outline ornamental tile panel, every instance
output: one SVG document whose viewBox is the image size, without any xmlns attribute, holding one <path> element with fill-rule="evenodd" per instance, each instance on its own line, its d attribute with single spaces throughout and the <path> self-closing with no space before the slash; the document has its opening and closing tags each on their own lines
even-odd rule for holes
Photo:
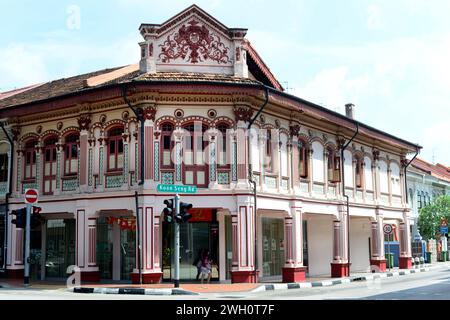
<svg viewBox="0 0 450 320">
<path fill-rule="evenodd" d="M 216 150 L 215 143 L 211 143 L 210 152 L 210 167 L 209 165 L 210 173 L 210 181 L 216 181 Z"/>
<path fill-rule="evenodd" d="M 72 178 L 74 179 L 64 179 L 62 182 L 62 191 L 74 191 L 77 189 L 78 185 L 78 179 L 76 178 Z"/>
<path fill-rule="evenodd" d="M 178 142 L 176 144 L 176 181 L 181 181 L 182 179 L 182 172 L 181 153 L 181 144 L 182 143 Z"/>
<path fill-rule="evenodd" d="M 57 152 L 57 159 L 56 180 L 56 189 L 59 189 L 60 187 L 60 176 L 61 158 L 61 151 Z"/>
<path fill-rule="evenodd" d="M 38 184 L 35 182 L 33 183 L 23 183 L 23 188 L 22 193 L 24 193 L 26 189 L 37 189 Z"/>
<path fill-rule="evenodd" d="M 230 184 L 230 177 L 229 172 L 218 172 L 218 184 L 222 185 L 226 185 Z"/>
<path fill-rule="evenodd" d="M 90 147 L 89 151 L 88 160 L 88 185 L 91 186 L 92 186 L 93 182 L 93 151 Z"/>
<path fill-rule="evenodd" d="M 164 184 L 174 184 L 174 174 L 171 172 L 162 172 L 161 175 L 161 183 Z"/>
<path fill-rule="evenodd" d="M 124 149 L 123 148 L 124 155 L 124 160 L 123 177 L 123 183 L 128 183 L 128 174 L 129 172 L 128 167 L 129 169 L 128 161 L 129 157 L 128 152 L 128 145 L 127 143 L 123 145 Z"/>
<path fill-rule="evenodd" d="M 118 188 L 122 186 L 123 184 L 123 175 L 113 175 L 111 176 L 106 176 L 106 188 Z"/>
<path fill-rule="evenodd" d="M 103 185 L 104 177 L 104 158 L 103 156 L 104 152 L 104 148 L 102 145 L 99 149 L 99 178 L 98 185 Z"/>
<path fill-rule="evenodd" d="M 22 161 L 22 157 L 20 155 L 17 159 L 18 166 L 17 164 L 18 169 L 17 172 L 17 178 L 16 191 L 19 192 L 19 187 L 21 183 L 22 166 L 21 165 Z"/>
<path fill-rule="evenodd" d="M 159 142 L 154 141 L 154 179 L 155 181 L 159 181 L 159 161 L 160 163 L 159 156 Z"/>
<path fill-rule="evenodd" d="M 266 187 L 276 189 L 277 187 L 277 179 L 276 177 L 272 177 L 266 176 L 265 179 L 265 183 Z"/>
<path fill-rule="evenodd" d="M 138 182 L 139 170 L 139 157 L 138 144 L 136 141 L 135 146 L 135 169 L 134 180 L 136 184 Z"/>
<path fill-rule="evenodd" d="M 232 160 L 231 168 L 232 176 L 232 181 L 237 181 L 237 143 L 235 142 L 233 142 L 232 147 L 232 156 L 231 154 Z"/>
</svg>

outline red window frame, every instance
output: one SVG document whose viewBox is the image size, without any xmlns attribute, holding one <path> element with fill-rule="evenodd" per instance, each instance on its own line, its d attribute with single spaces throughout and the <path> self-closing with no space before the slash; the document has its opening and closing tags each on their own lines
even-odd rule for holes
<svg viewBox="0 0 450 320">
<path fill-rule="evenodd" d="M 356 157 L 355 174 L 355 179 L 356 183 L 355 183 L 357 188 L 363 188 L 364 186 L 364 174 L 363 161 L 361 157 Z"/>
<path fill-rule="evenodd" d="M 66 164 L 68 160 L 70 164 L 75 158 L 78 162 L 78 152 L 79 134 L 77 134 L 73 133 L 68 135 L 65 140 L 64 151 L 64 176 L 70 176 L 77 175 L 78 173 L 78 168 L 77 166 L 77 171 L 73 172 L 71 170 L 71 165 L 69 165 L 68 169 Z M 75 156 L 74 153 L 74 149 L 75 151 Z"/>
<path fill-rule="evenodd" d="M 187 185 L 186 176 L 186 171 L 193 171 L 193 183 L 190 185 L 194 185 L 198 187 L 207 187 L 209 183 L 209 166 L 207 161 L 207 157 L 204 153 L 208 146 L 209 142 L 204 139 L 204 134 L 208 128 L 205 124 L 202 124 L 202 134 L 199 136 L 194 134 L 195 124 L 191 123 L 184 126 L 183 125 L 183 129 L 190 132 L 189 136 L 185 136 L 184 139 L 189 139 L 189 145 L 191 149 L 188 148 L 188 144 L 186 143 L 183 144 L 183 159 L 182 163 L 183 175 L 183 183 Z M 191 150 L 193 153 L 193 160 L 191 165 L 187 165 L 185 160 L 184 151 Z M 201 138 L 201 143 L 203 155 L 203 164 L 201 165 L 197 164 L 197 153 L 199 149 L 199 144 Z M 197 172 L 204 172 L 205 179 L 204 184 L 199 184 L 197 180 Z"/>
<path fill-rule="evenodd" d="M 308 151 L 306 147 L 306 142 L 303 140 L 299 140 L 298 142 L 299 162 L 298 166 L 299 174 L 300 178 L 307 178 L 308 176 Z"/>
<path fill-rule="evenodd" d="M 341 161 L 340 157 L 336 155 L 336 151 L 332 148 L 328 148 L 328 161 L 327 165 L 328 173 L 328 178 L 329 182 L 336 183 L 341 181 L 341 170 L 340 165 L 341 167 L 340 161 Z M 332 174 L 330 176 L 330 170 Z"/>
<path fill-rule="evenodd" d="M 169 122 L 165 122 L 160 125 L 161 131 L 160 154 L 160 168 L 163 169 L 174 169 L 174 164 L 172 156 L 175 143 L 172 138 L 172 134 L 174 130 L 174 126 L 173 123 Z M 165 165 L 164 162 L 164 151 L 166 151 L 169 150 L 170 152 L 170 165 Z M 169 146 L 169 149 L 166 148 Z M 168 145 L 167 144 L 168 141 Z"/>
<path fill-rule="evenodd" d="M 120 168 L 118 166 L 118 158 L 121 153 L 123 156 L 123 138 L 122 134 L 124 133 L 124 128 L 125 127 L 121 126 L 120 127 L 116 126 L 108 130 L 108 134 L 107 161 L 107 171 L 110 172 L 122 172 L 124 167 Z M 111 146 L 114 145 L 114 149 L 115 165 L 114 167 L 111 167 L 110 161 L 110 157 L 112 153 L 111 150 Z M 122 151 L 120 152 L 119 150 L 121 145 Z"/>
<path fill-rule="evenodd" d="M 58 141 L 58 137 L 50 137 L 45 140 L 44 144 L 43 153 L 42 169 L 43 175 L 43 180 L 42 189 L 44 194 L 53 194 L 52 180 L 56 180 L 56 168 L 57 154 L 56 145 Z M 45 183 L 50 180 L 50 186 L 48 191 L 45 191 Z M 50 168 L 50 173 L 48 174 L 45 169 L 48 163 Z M 53 162 L 55 165 L 55 172 L 53 172 Z"/>
<path fill-rule="evenodd" d="M 26 143 L 24 153 L 24 171 L 23 179 L 26 180 L 33 180 L 37 178 L 34 174 L 33 176 L 33 168 L 32 170 L 33 165 L 36 165 L 36 151 L 35 146 L 38 142 L 35 140 L 31 140 Z"/>
</svg>

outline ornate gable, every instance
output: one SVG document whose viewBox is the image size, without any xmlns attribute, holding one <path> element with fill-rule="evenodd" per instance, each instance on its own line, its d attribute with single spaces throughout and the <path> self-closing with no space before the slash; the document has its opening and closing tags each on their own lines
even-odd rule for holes
<svg viewBox="0 0 450 320">
<path fill-rule="evenodd" d="M 248 70 L 246 59 L 244 37 L 248 29 L 232 29 L 228 28 L 198 7 L 193 5 L 167 21 L 160 25 L 154 24 L 141 24 L 140 31 L 146 42 L 141 42 L 141 56 L 140 69 L 142 73 L 169 72 L 194 72 L 232 75 L 247 78 Z"/>
</svg>

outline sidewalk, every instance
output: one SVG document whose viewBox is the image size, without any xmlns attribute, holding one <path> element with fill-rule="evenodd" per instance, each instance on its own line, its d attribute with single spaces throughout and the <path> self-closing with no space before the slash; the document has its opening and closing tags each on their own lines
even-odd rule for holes
<svg viewBox="0 0 450 320">
<path fill-rule="evenodd" d="M 58 290 L 79 293 L 123 294 L 156 295 L 195 295 L 209 293 L 245 293 L 277 290 L 298 289 L 331 286 L 358 281 L 364 281 L 376 279 L 409 275 L 412 274 L 450 266 L 450 262 L 440 262 L 433 264 L 427 264 L 409 269 L 401 269 L 395 268 L 385 273 L 353 273 L 350 277 L 340 278 L 321 277 L 319 278 L 307 278 L 307 282 L 297 283 L 259 283 L 255 284 L 243 283 L 234 284 L 226 283 L 213 283 L 209 284 L 191 283 L 181 283 L 179 288 L 174 288 L 173 283 L 149 284 L 144 285 L 122 284 L 110 284 L 86 283 L 78 288 L 67 288 L 65 282 L 32 281 L 30 287 L 24 288 L 22 280 L 14 279 L 0 279 L 0 287 L 7 289 L 19 289 Z"/>
</svg>

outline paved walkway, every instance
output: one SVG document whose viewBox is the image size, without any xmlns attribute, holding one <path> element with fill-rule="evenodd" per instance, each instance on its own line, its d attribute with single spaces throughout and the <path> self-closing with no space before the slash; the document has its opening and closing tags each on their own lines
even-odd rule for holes
<svg viewBox="0 0 450 320">
<path fill-rule="evenodd" d="M 280 280 L 273 280 L 269 282 L 263 282 L 255 284 L 241 283 L 236 284 L 226 283 L 220 283 L 200 284 L 199 282 L 193 283 L 181 283 L 179 289 L 190 292 L 199 293 L 213 293 L 236 292 L 247 292 L 271 287 L 274 288 L 286 286 L 289 284 L 282 284 Z M 174 289 L 173 283 L 149 284 L 141 285 L 122 283 L 83 283 L 81 288 L 108 289 L 132 289 L 161 290 Z M 321 285 L 320 282 L 324 285 L 344 283 L 359 277 L 363 278 L 367 278 L 375 274 L 369 273 L 352 273 L 350 277 L 342 278 L 318 277 L 308 277 L 305 284 Z M 66 283 L 62 281 L 61 282 L 47 281 L 31 281 L 30 289 L 47 290 L 67 290 Z M 0 279 L 0 287 L 14 289 L 26 289 L 23 284 L 23 281 L 19 279 Z M 428 268 L 446 264 L 447 263 L 437 263 L 432 265 L 424 265 Z M 401 270 L 395 268 L 390 271 L 397 273 L 405 270 Z M 295 288 L 294 283 L 289 286 Z"/>
</svg>

